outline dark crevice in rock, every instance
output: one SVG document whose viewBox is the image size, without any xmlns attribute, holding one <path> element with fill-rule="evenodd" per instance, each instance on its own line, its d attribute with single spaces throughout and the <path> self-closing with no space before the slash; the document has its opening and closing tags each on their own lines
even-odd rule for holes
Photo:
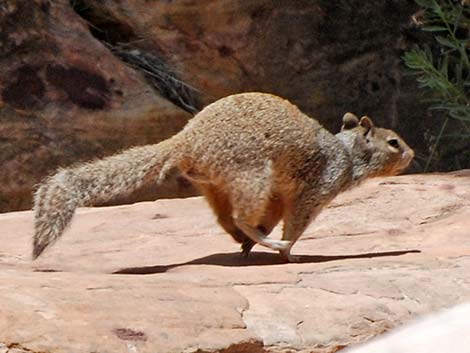
<svg viewBox="0 0 470 353">
<path fill-rule="evenodd" d="M 201 105 L 199 101 L 197 90 L 176 77 L 176 76 L 162 59 L 140 49 L 134 47 L 131 43 L 128 44 L 122 44 L 114 46 L 110 46 L 111 51 L 118 57 L 132 67 L 143 74 L 148 82 L 163 96 L 176 105 L 188 112 L 195 114 L 201 109 Z"/>
<path fill-rule="evenodd" d="M 131 329 L 127 328 L 118 328 L 113 330 L 113 333 L 120 339 L 126 341 L 142 341 L 144 342 L 148 340 L 147 336 L 144 332 Z"/>
<path fill-rule="evenodd" d="M 85 20 L 88 25 L 91 34 L 98 40 L 108 47 L 113 54 L 129 66 L 143 74 L 149 84 L 161 95 L 179 107 L 188 112 L 195 114 L 202 108 L 197 90 L 181 80 L 177 76 L 162 57 L 149 52 L 150 51 L 141 48 L 138 44 L 142 44 L 142 40 L 135 33 L 130 25 L 119 19 L 98 4 L 84 0 L 70 0 L 70 4 L 76 13 Z"/>
<path fill-rule="evenodd" d="M 230 345 L 229 347 L 218 350 L 205 350 L 199 349 L 194 353 L 266 353 L 268 352 L 261 341 L 255 340 L 251 340 L 251 341 L 234 344 Z"/>
<path fill-rule="evenodd" d="M 102 109 L 108 104 L 110 91 L 106 81 L 103 77 L 94 73 L 86 71 L 82 69 L 74 67 L 67 68 L 60 65 L 53 65 L 51 64 L 46 66 L 46 78 L 49 83 L 60 90 L 66 93 L 69 99 L 75 104 L 84 108 L 95 110 Z"/>
<path fill-rule="evenodd" d="M 35 66 L 25 64 L 21 66 L 12 73 L 13 80 L 8 83 L 1 93 L 2 98 L 5 102 L 18 109 L 25 109 L 30 108 L 40 101 L 45 92 L 45 88 L 44 84 L 38 75 L 39 68 Z"/>
<path fill-rule="evenodd" d="M 29 349 L 22 345 L 23 344 L 18 343 L 14 342 L 16 343 L 4 344 L 3 346 L 7 346 L 5 347 L 8 348 L 8 352 L 12 351 L 30 353 L 49 353 L 45 351 L 37 351 Z M 3 344 L 0 344 L 0 348 L 2 348 L 2 345 Z"/>
<path fill-rule="evenodd" d="M 97 39 L 102 42 L 113 45 L 120 43 L 125 43 L 132 42 L 138 39 L 131 26 L 124 22 L 114 18 L 112 14 L 102 8 L 98 8 L 97 5 L 85 0 L 70 0 L 70 4 L 75 12 L 87 22 L 91 34 Z"/>
</svg>

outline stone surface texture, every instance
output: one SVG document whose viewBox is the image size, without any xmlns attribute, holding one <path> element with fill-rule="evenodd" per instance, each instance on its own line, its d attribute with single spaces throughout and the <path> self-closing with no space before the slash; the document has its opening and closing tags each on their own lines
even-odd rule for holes
<svg viewBox="0 0 470 353">
<path fill-rule="evenodd" d="M 0 343 L 0 352 L 74 353 L 83 352 L 144 353 L 211 352 L 232 353 L 301 352 L 330 353 L 368 340 L 420 316 L 470 300 L 470 170 L 451 174 L 413 175 L 370 180 L 360 187 L 339 196 L 308 229 L 292 251 L 301 258 L 301 263 L 283 264 L 276 253 L 256 246 L 248 260 L 240 257 L 238 246 L 221 230 L 203 199 L 165 200 L 104 208 L 80 209 L 65 236 L 37 261 L 30 261 L 33 214 L 29 211 L 0 214 Z M 282 229 L 278 226 L 272 236 L 279 237 Z"/>
<path fill-rule="evenodd" d="M 131 146 L 154 143 L 172 136 L 183 127 L 191 115 L 155 93 L 140 74 L 128 67 L 90 34 L 87 23 L 72 10 L 68 0 L 49 1 L 45 0 L 5 0 L 0 3 L 0 165 L 0 211 L 28 209 L 31 205 L 31 191 L 40 180 L 58 167 L 107 155 Z M 175 181 L 159 191 L 162 196 L 186 192 Z M 159 195 L 154 192 L 153 198 Z"/>
</svg>

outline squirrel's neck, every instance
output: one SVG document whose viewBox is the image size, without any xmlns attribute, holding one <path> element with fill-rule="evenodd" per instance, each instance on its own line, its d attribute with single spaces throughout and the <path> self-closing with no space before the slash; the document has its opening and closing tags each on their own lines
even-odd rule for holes
<svg viewBox="0 0 470 353">
<path fill-rule="evenodd" d="M 350 179 L 344 186 L 345 190 L 358 185 L 363 181 L 368 178 L 369 174 L 369 166 L 370 156 L 362 149 L 356 146 L 357 142 L 356 135 L 351 133 L 348 131 L 338 133 L 335 135 L 342 144 L 343 145 L 351 163 L 351 168 Z"/>
</svg>

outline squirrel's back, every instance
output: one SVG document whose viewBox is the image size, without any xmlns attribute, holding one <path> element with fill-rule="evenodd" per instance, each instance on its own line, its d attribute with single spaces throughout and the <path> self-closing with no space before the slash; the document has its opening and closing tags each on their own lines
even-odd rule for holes
<svg viewBox="0 0 470 353">
<path fill-rule="evenodd" d="M 211 104 L 205 108 L 192 119 L 181 133 L 180 138 L 184 139 L 189 156 L 187 164 L 184 168 L 198 174 L 215 173 L 230 173 L 270 162 L 274 164 L 274 171 L 281 169 L 287 170 L 291 164 L 301 165 L 316 158 L 320 173 L 320 163 L 326 162 L 327 156 L 322 155 L 334 148 L 339 158 L 346 157 L 344 149 L 340 142 L 314 119 L 307 116 L 289 101 L 273 95 L 264 93 L 242 93 L 223 98 Z M 314 170 L 310 169 L 309 174 L 315 174 Z"/>
</svg>

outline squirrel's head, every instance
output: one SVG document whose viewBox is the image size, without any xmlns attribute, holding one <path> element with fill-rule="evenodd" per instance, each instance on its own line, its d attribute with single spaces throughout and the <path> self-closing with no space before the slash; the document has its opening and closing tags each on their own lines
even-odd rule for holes
<svg viewBox="0 0 470 353">
<path fill-rule="evenodd" d="M 343 118 L 343 125 L 340 133 L 336 135 L 342 140 L 353 159 L 354 167 L 359 178 L 364 177 L 387 176 L 398 174 L 406 168 L 414 157 L 414 151 L 392 130 L 376 127 L 370 118 L 364 115 L 360 120 L 353 113 L 346 113 Z"/>
</svg>

